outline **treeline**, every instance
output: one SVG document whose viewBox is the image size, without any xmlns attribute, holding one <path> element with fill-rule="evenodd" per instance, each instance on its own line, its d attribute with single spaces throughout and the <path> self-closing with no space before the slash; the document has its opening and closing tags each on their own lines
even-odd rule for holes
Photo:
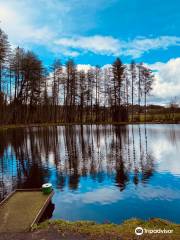
<svg viewBox="0 0 180 240">
<path fill-rule="evenodd" d="M 151 91 L 154 78 L 152 71 L 142 63 L 137 64 L 133 61 L 128 65 L 123 64 L 119 58 L 115 59 L 114 64 L 103 67 L 96 66 L 83 70 L 79 70 L 73 60 L 69 60 L 63 65 L 59 60 L 55 60 L 53 64 L 47 70 L 44 66 L 41 60 L 31 51 L 26 51 L 19 47 L 12 50 L 8 41 L 7 35 L 0 29 L 0 124 L 33 123 L 55 122 L 64 123 L 86 123 L 138 121 L 143 108 L 146 121 L 147 97 Z M 138 104 L 138 109 L 135 116 L 134 106 Z"/>
</svg>

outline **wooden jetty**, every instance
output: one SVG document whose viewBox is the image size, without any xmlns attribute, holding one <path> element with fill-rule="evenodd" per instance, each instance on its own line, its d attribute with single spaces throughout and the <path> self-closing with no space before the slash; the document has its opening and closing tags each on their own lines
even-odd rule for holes
<svg viewBox="0 0 180 240">
<path fill-rule="evenodd" d="M 53 195 L 53 190 L 50 194 L 46 195 L 42 193 L 41 189 L 18 189 L 13 192 L 4 199 L 0 204 L 0 233 L 7 232 L 5 233 L 12 232 L 25 232 L 30 230 L 33 225 L 39 221 L 46 208 L 50 202 Z"/>
</svg>

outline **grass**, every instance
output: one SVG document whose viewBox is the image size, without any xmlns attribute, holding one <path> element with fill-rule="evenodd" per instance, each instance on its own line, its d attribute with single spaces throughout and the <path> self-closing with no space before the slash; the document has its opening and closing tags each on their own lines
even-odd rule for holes
<svg viewBox="0 0 180 240">
<path fill-rule="evenodd" d="M 108 223 L 102 224 L 97 224 L 94 222 L 85 221 L 71 222 L 60 220 L 52 220 L 46 221 L 38 225 L 35 225 L 32 230 L 39 230 L 41 231 L 47 229 L 54 228 L 59 231 L 63 235 L 70 235 L 71 233 L 76 235 L 85 236 L 89 239 L 121 239 L 125 240 L 136 239 L 168 239 L 175 240 L 180 239 L 180 225 L 169 222 L 165 220 L 159 219 L 152 219 L 148 221 L 144 221 L 137 219 L 130 219 L 119 225 L 115 224 Z M 173 234 L 144 234 L 139 238 L 135 235 L 134 231 L 137 226 L 147 229 L 160 229 L 173 230 Z"/>
<path fill-rule="evenodd" d="M 156 114 L 156 113 L 154 114 L 147 114 L 146 118 L 147 122 L 156 122 L 158 121 L 163 123 L 164 122 L 180 122 L 180 113 L 175 113 L 173 117 L 171 113 L 171 115 L 167 113 Z M 140 116 L 140 122 L 144 122 L 145 120 L 145 116 L 146 115 L 142 114 Z"/>
<path fill-rule="evenodd" d="M 141 115 L 140 120 L 141 121 L 137 121 L 131 122 L 132 121 L 126 122 L 114 122 L 110 121 L 102 122 L 91 122 L 81 123 L 77 122 L 73 123 L 64 123 L 60 122 L 54 123 L 41 123 L 23 124 L 16 124 L 0 125 L 0 131 L 10 129 L 18 128 L 33 127 L 40 127 L 59 126 L 63 126 L 82 125 L 89 125 L 93 124 L 98 125 L 104 125 L 109 124 L 120 125 L 135 124 L 139 124 L 144 123 L 144 115 Z M 180 114 L 173 120 L 169 119 L 168 121 L 165 116 L 159 115 L 155 115 L 152 120 L 152 116 L 148 114 L 146 119 L 148 121 L 145 123 L 150 124 L 158 124 L 156 123 L 167 124 L 180 123 Z"/>
<path fill-rule="evenodd" d="M 65 123 L 61 122 L 53 123 L 49 122 L 51 123 L 44 122 L 46 123 L 36 123 L 18 124 L 20 123 L 14 124 L 0 125 L 0 130 L 4 130 L 17 128 L 32 127 L 41 127 L 58 126 L 62 126 L 81 125 L 86 125 L 95 124 L 100 125 L 113 124 L 120 125 L 135 124 L 144 123 L 145 121 L 145 115 L 143 114 L 140 115 L 140 119 L 138 119 L 138 115 L 135 114 L 134 117 L 134 122 L 131 122 L 131 116 L 129 117 L 129 121 L 125 122 L 116 122 L 108 121 L 108 120 L 104 122 L 83 122 Z M 172 115 L 167 114 L 169 113 L 164 113 L 158 114 L 152 113 L 154 114 L 147 114 L 146 117 L 146 123 L 153 124 L 162 123 L 160 124 L 176 123 L 180 123 L 180 113 L 176 113 L 174 114 L 174 118 L 173 120 Z"/>
</svg>

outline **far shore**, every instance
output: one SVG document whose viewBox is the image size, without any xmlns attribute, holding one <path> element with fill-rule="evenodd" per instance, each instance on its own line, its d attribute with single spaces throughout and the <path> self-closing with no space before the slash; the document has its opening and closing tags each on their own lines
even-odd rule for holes
<svg viewBox="0 0 180 240">
<path fill-rule="evenodd" d="M 81 125 L 130 125 L 147 124 L 180 124 L 180 121 L 153 121 L 151 122 L 96 122 L 90 122 L 82 123 L 78 122 L 70 123 L 60 123 L 62 122 L 56 123 L 35 123 L 19 124 L 14 124 L 0 125 L 0 130 L 12 129 L 17 128 L 37 127 L 41 127 L 58 126 L 64 126 Z"/>
</svg>

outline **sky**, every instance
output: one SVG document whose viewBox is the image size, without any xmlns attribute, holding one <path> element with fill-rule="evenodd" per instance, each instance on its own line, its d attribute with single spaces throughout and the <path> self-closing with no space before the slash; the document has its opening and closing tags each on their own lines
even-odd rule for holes
<svg viewBox="0 0 180 240">
<path fill-rule="evenodd" d="M 116 57 L 120 57 L 124 63 L 130 63 L 132 59 L 138 62 L 143 62 L 149 66 L 155 71 L 156 79 L 152 94 L 151 101 L 155 103 L 166 104 L 172 100 L 175 96 L 180 99 L 180 4 L 179 0 L 112 0 L 12 0 L 0 0 L 0 27 L 9 35 L 9 40 L 13 47 L 18 46 L 34 51 L 44 63 L 47 67 L 51 64 L 54 58 L 60 58 L 63 63 L 69 58 L 73 58 L 77 64 L 84 65 L 85 69 L 89 65 L 98 65 L 102 66 L 112 63 Z"/>
</svg>

